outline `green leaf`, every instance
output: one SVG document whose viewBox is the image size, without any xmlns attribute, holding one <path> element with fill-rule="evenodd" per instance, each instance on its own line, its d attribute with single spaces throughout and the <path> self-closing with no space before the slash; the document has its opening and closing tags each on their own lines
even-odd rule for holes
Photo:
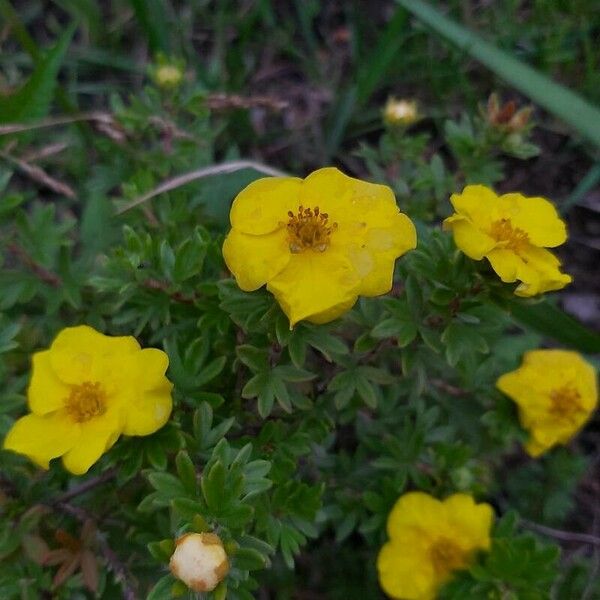
<svg viewBox="0 0 600 600">
<path fill-rule="evenodd" d="M 406 13 L 398 8 L 379 37 L 376 44 L 369 53 L 359 69 L 357 81 L 357 100 L 360 105 L 369 99 L 386 74 L 389 68 L 397 57 L 406 34 Z"/>
<path fill-rule="evenodd" d="M 223 509 L 225 502 L 225 483 L 226 471 L 224 466 L 220 461 L 216 461 L 208 472 L 202 477 L 201 484 L 203 494 L 208 507 L 211 511 L 218 512 Z"/>
<path fill-rule="evenodd" d="M 8 96 L 0 96 L 0 123 L 19 122 L 40 119 L 48 115 L 57 85 L 57 76 L 65 54 L 76 28 L 76 24 L 71 24 L 65 31 L 52 49 L 38 61 L 30 78 L 17 92 Z"/>
<path fill-rule="evenodd" d="M 267 568 L 269 561 L 262 553 L 255 549 L 251 548 L 239 548 L 234 557 L 234 563 L 235 567 L 241 570 L 257 570 Z"/>
<path fill-rule="evenodd" d="M 190 494 L 195 495 L 196 493 L 196 470 L 194 465 L 187 452 L 181 451 L 177 454 L 176 461 L 176 466 L 178 475 L 184 487 Z"/>
<path fill-rule="evenodd" d="M 164 496 L 171 497 L 185 496 L 185 491 L 183 486 L 179 480 L 174 476 L 170 474 L 161 472 L 151 472 L 147 477 L 151 485 Z"/>
<path fill-rule="evenodd" d="M 504 306 L 519 323 L 545 336 L 582 352 L 592 354 L 600 352 L 600 335 L 587 328 L 578 321 L 544 298 L 540 301 L 509 300 L 504 302 Z"/>
<path fill-rule="evenodd" d="M 173 576 L 169 574 L 161 578 L 155 585 L 149 593 L 146 598 L 146 600 L 172 600 L 171 588 L 176 581 Z"/>
<path fill-rule="evenodd" d="M 162 52 L 168 55 L 170 47 L 168 34 L 169 28 L 167 14 L 167 2 L 164 0 L 129 0 L 135 12 L 137 20 L 147 37 L 150 48 L 153 53 Z"/>
<path fill-rule="evenodd" d="M 536 70 L 485 40 L 475 33 L 450 20 L 437 10 L 422 0 L 397 0 L 398 3 L 438 33 L 493 71 L 497 75 L 506 81 L 541 106 L 573 127 L 584 137 L 593 142 L 596 146 L 600 146 L 600 111 L 577 94 L 548 78 Z"/>
</svg>

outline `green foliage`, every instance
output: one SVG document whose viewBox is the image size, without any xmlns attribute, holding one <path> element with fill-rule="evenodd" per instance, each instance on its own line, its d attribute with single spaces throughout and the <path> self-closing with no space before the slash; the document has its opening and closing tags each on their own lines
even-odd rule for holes
<svg viewBox="0 0 600 600">
<path fill-rule="evenodd" d="M 110 335 L 134 335 L 144 347 L 162 348 L 168 355 L 175 409 L 167 425 L 149 437 L 122 437 L 84 477 L 71 477 L 55 459 L 46 473 L 13 452 L 0 451 L 0 599 L 120 598 L 129 593 L 154 600 L 195 596 L 167 571 L 176 538 L 188 532 L 217 532 L 232 563 L 227 579 L 203 598 L 245 600 L 264 594 L 283 599 L 316 593 L 341 600 L 379 597 L 375 558 L 386 537 L 386 517 L 400 495 L 417 488 L 441 498 L 460 491 L 494 504 L 497 514 L 492 547 L 443 589 L 443 598 L 572 598 L 599 595 L 593 552 L 554 545 L 525 531 L 531 523 L 572 530 L 594 521 L 578 497 L 595 462 L 594 422 L 589 436 L 534 462 L 520 448 L 527 438 L 513 403 L 494 388 L 498 376 L 516 367 L 522 354 L 549 339 L 581 352 L 599 352 L 598 336 L 549 301 L 515 299 L 511 285 L 500 283 L 485 261 L 469 261 L 438 224 L 450 211 L 448 196 L 470 182 L 507 185 L 507 176 L 547 149 L 538 144 L 533 121 L 516 134 L 495 127 L 481 107 L 492 90 L 483 73 L 477 82 L 464 65 L 464 54 L 444 48 L 411 24 L 405 10 L 391 5 L 390 18 L 365 19 L 358 2 L 330 14 L 317 2 L 220 4 L 133 1 L 107 15 L 103 2 L 56 2 L 45 21 L 40 2 L 30 0 L 19 22 L 0 0 L 10 31 L 33 57 L 28 59 L 14 41 L 0 55 L 3 85 L 18 90 L 0 98 L 1 122 L 27 122 L 33 129 L 5 137 L 0 177 L 0 436 L 25 412 L 32 353 L 47 347 L 61 328 L 85 322 Z M 327 159 L 339 160 L 344 169 L 392 187 L 402 208 L 417 224 L 419 246 L 397 262 L 392 292 L 383 298 L 363 298 L 342 318 L 323 326 L 300 322 L 293 329 L 268 291 L 242 292 L 226 271 L 221 252 L 232 199 L 245 185 L 262 175 L 259 164 L 231 172 L 211 167 L 249 155 L 301 176 Z M 571 78 L 581 54 L 596 62 L 595 49 L 567 43 L 576 33 L 587 39 L 574 8 L 555 9 L 536 1 L 534 19 L 517 27 L 526 48 L 534 46 L 545 19 L 562 27 L 530 61 L 551 74 L 558 63 Z M 82 567 L 57 582 L 60 567 L 47 562 L 48 552 L 60 549 L 60 530 L 79 540 L 87 520 L 98 528 L 90 544 L 99 578 L 92 592 Z M 382 125 L 379 104 L 398 85 L 402 91 L 427 90 L 425 121 L 406 130 Z M 85 122 L 38 129 L 36 121 L 48 116 L 59 94 L 58 81 L 77 110 L 106 110 Z M 149 81 L 148 50 L 171 54 L 186 76 L 177 89 L 161 89 Z M 264 106 L 219 106 L 212 93 L 251 95 L 283 95 L 291 104 L 282 115 Z M 27 29 L 56 43 L 38 57 L 26 40 Z M 66 197 L 48 185 L 48 177 L 69 183 L 76 198 Z M 493 20 L 515 2 L 483 9 L 482 23 Z M 517 35 L 504 18 L 499 23 L 499 44 Z M 166 180 L 193 172 L 187 183 L 156 190 Z M 269 79 L 269 68 L 292 71 L 291 80 Z M 30 160 L 43 171 L 23 171 L 15 157 Z M 594 69 L 588 69 L 582 88 L 594 91 Z M 316 115 L 303 130 L 304 111 Z M 452 15 L 465 3 L 449 2 Z M 311 92 L 296 99 L 297 87 Z"/>
<path fill-rule="evenodd" d="M 600 146 L 600 111 L 577 94 L 545 77 L 533 68 L 487 42 L 471 31 L 451 21 L 426 3 L 413 0 L 397 0 L 397 2 L 427 24 L 437 32 L 482 63 L 517 89 L 570 125 L 580 134 L 597 146 Z"/>
</svg>

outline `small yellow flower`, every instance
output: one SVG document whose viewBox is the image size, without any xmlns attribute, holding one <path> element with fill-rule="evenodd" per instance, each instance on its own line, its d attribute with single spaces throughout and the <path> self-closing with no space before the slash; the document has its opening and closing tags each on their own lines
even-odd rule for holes
<svg viewBox="0 0 600 600">
<path fill-rule="evenodd" d="M 154 73 L 154 80 L 158 86 L 167 89 L 177 88 L 183 79 L 183 74 L 182 69 L 175 65 L 171 64 L 164 64 L 157 67 Z"/>
<path fill-rule="evenodd" d="M 490 189 L 482 185 L 469 185 L 459 194 L 453 194 L 450 200 L 456 212 L 444 221 L 444 228 L 452 230 L 456 246 L 475 261 L 487 258 L 494 270 L 504 282 L 521 281 L 515 291 L 515 295 L 527 297 L 562 288 L 573 280 L 570 276 L 560 272 L 560 261 L 547 249 L 563 244 L 567 237 L 566 226 L 551 203 L 542 197 L 526 197 L 518 193 L 511 193 L 498 196 Z"/>
<path fill-rule="evenodd" d="M 154 433 L 167 422 L 172 409 L 171 384 L 165 376 L 169 358 L 163 351 L 156 349 L 142 349 L 133 337 L 109 337 L 86 325 L 62 329 L 48 350 L 38 352 L 33 355 L 33 370 L 28 392 L 28 402 L 31 413 L 19 419 L 7 434 L 4 443 L 4 448 L 27 456 L 41 467 L 47 469 L 50 460 L 61 456 L 66 469 L 75 474 L 83 474 L 113 445 L 121 434 L 142 436 Z"/>
<path fill-rule="evenodd" d="M 384 116 L 384 120 L 388 125 L 397 126 L 408 126 L 418 121 L 420 117 L 417 101 L 413 100 L 397 99 L 393 97 L 390 97 L 385 106 L 383 114 Z"/>
<path fill-rule="evenodd" d="M 435 598 L 440 587 L 451 579 L 453 572 L 467 568 L 472 564 L 478 551 L 490 549 L 490 534 L 493 518 L 493 509 L 486 503 L 476 504 L 470 495 L 456 493 L 442 502 L 423 492 L 411 492 L 399 497 L 388 518 L 387 529 L 390 540 L 381 548 L 377 561 L 380 585 L 389 597 L 399 600 L 429 600 Z"/>
<path fill-rule="evenodd" d="M 191 589 L 197 592 L 206 592 L 214 590 L 218 584 L 225 578 L 230 568 L 228 558 L 220 538 L 212 533 L 194 533 L 181 536 L 176 542 L 176 548 L 170 560 L 170 569 L 174 576 L 181 580 Z"/>
<path fill-rule="evenodd" d="M 500 377 L 496 382 L 496 387 L 518 404 L 520 421 L 523 427 L 529 431 L 530 438 L 525 448 L 532 457 L 536 457 L 558 444 L 566 444 L 580 429 L 596 407 L 598 396 L 595 369 L 576 352 L 560 350 L 535 350 L 526 353 L 521 367 Z"/>
<path fill-rule="evenodd" d="M 387 293 L 391 289 L 395 259 L 416 246 L 416 234 L 413 222 L 398 209 L 392 190 L 387 186 L 369 183 L 345 175 L 335 168 L 323 168 L 312 173 L 304 180 L 292 177 L 262 178 L 250 184 L 234 200 L 230 215 L 232 228 L 223 244 L 223 257 L 242 291 L 253 291 L 266 284 L 293 325 L 303 319 L 316 323 L 323 323 L 333 320 L 351 308 L 359 295 L 375 296 Z"/>
</svg>

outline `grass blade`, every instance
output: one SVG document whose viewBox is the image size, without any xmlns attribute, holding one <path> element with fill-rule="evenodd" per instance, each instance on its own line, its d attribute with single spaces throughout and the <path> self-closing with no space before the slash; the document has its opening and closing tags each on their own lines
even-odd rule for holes
<svg viewBox="0 0 600 600">
<path fill-rule="evenodd" d="M 505 307 L 517 321 L 529 328 L 547 337 L 584 353 L 596 354 L 600 352 L 600 335 L 582 325 L 580 322 L 549 302 L 546 298 L 536 303 L 531 303 L 518 300 L 511 300 L 506 303 Z"/>
<path fill-rule="evenodd" d="M 65 54 L 77 26 L 71 25 L 61 36 L 56 44 L 47 54 L 36 61 L 36 65 L 32 74 L 29 79 L 16 93 L 0 98 L 0 123 L 20 122 L 43 118 L 48 114 L 57 86 L 57 76 Z"/>
<path fill-rule="evenodd" d="M 580 96 L 550 79 L 526 64 L 487 42 L 478 35 L 449 19 L 425 2 L 418 0 L 396 0 L 399 4 L 435 31 L 480 62 L 536 103 L 578 131 L 580 135 L 600 147 L 600 110 L 589 103 Z"/>
</svg>

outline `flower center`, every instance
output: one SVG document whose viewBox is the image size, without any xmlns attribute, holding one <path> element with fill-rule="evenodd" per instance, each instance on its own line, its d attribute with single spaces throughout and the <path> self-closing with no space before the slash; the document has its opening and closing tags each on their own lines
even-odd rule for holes
<svg viewBox="0 0 600 600">
<path fill-rule="evenodd" d="M 299 206 L 296 216 L 292 211 L 288 211 L 289 221 L 287 225 L 287 229 L 289 238 L 289 250 L 294 254 L 303 252 L 307 249 L 311 249 L 318 252 L 324 252 L 329 245 L 331 233 L 337 229 L 337 223 L 328 224 L 328 213 L 321 213 L 318 206 L 313 209 Z"/>
<path fill-rule="evenodd" d="M 522 250 L 526 246 L 529 241 L 528 234 L 520 228 L 513 228 L 510 219 L 503 218 L 493 222 L 490 229 L 490 236 L 500 242 L 506 242 L 506 248 L 516 251 Z"/>
<path fill-rule="evenodd" d="M 462 549 L 450 539 L 446 538 L 439 538 L 433 545 L 430 550 L 430 557 L 435 571 L 438 576 L 444 576 L 453 571 L 465 567 L 467 563 L 467 557 L 463 549 Z"/>
<path fill-rule="evenodd" d="M 584 411 L 579 401 L 581 397 L 578 391 L 568 384 L 553 391 L 550 394 L 551 404 L 548 412 L 555 418 L 573 422 L 577 421 L 577 416 Z"/>
<path fill-rule="evenodd" d="M 67 411 L 74 420 L 79 423 L 86 422 L 106 412 L 106 393 L 99 382 L 92 382 L 86 381 L 79 385 L 72 386 L 70 394 L 64 403 Z"/>
</svg>

